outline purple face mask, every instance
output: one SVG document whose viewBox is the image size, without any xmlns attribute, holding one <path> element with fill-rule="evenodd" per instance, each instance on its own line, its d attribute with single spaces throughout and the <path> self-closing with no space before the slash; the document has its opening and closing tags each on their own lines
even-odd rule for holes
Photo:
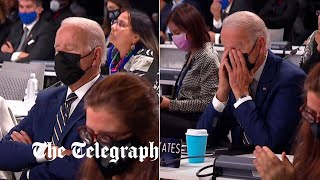
<svg viewBox="0 0 320 180">
<path fill-rule="evenodd" d="M 172 38 L 174 43 L 179 49 L 187 51 L 190 50 L 191 45 L 189 41 L 188 41 L 186 37 L 186 33 L 184 33 L 177 35 L 173 35 Z"/>
</svg>

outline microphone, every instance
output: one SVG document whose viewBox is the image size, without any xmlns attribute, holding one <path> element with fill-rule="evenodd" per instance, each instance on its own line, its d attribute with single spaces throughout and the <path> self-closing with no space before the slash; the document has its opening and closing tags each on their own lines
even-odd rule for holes
<svg viewBox="0 0 320 180">
<path fill-rule="evenodd" d="M 287 59 L 292 56 L 297 54 L 297 53 L 299 49 L 302 45 L 301 45 L 296 48 L 290 51 L 290 53 L 283 58 L 284 60 Z"/>
</svg>

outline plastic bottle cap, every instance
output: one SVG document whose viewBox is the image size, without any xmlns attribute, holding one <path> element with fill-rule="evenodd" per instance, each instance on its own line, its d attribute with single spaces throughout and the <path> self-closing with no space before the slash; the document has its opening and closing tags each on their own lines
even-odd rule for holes
<svg viewBox="0 0 320 180">
<path fill-rule="evenodd" d="M 207 130 L 205 129 L 188 129 L 186 133 L 185 132 L 186 135 L 197 136 L 208 136 Z"/>
<path fill-rule="evenodd" d="M 31 73 L 30 76 L 31 78 L 35 78 L 36 76 L 36 74 L 35 73 Z"/>
</svg>

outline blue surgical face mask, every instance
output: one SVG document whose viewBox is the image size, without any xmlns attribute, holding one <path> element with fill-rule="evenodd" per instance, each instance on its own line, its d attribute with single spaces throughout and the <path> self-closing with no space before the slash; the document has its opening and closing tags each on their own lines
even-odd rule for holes
<svg viewBox="0 0 320 180">
<path fill-rule="evenodd" d="M 37 16 L 37 14 L 34 10 L 33 12 L 27 13 L 19 13 L 19 16 L 22 22 L 22 23 L 27 25 L 32 23 L 36 20 Z"/>
</svg>

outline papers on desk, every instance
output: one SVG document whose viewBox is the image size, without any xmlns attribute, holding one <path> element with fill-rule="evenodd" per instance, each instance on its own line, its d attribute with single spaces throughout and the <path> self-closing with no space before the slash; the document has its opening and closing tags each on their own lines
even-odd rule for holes
<svg viewBox="0 0 320 180">
<path fill-rule="evenodd" d="M 14 116 L 17 117 L 23 117 L 27 116 L 29 111 L 32 107 L 35 104 L 33 103 L 27 103 L 22 101 L 14 100 L 6 100 L 6 102 L 8 106 L 11 110 Z"/>
</svg>

